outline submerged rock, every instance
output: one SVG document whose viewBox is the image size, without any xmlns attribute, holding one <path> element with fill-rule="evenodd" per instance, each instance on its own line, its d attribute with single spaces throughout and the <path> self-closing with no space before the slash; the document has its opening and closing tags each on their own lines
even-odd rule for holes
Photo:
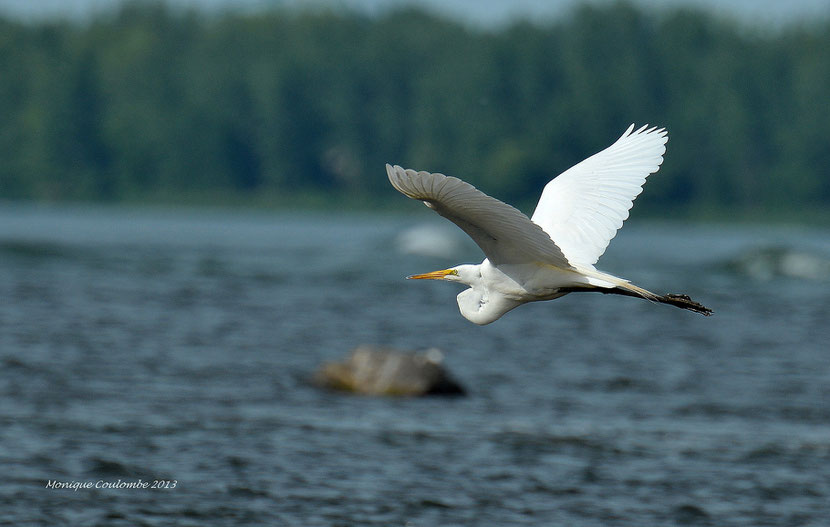
<svg viewBox="0 0 830 527">
<path fill-rule="evenodd" d="M 433 348 L 423 352 L 404 352 L 391 349 L 368 346 L 358 346 L 344 361 L 325 363 L 315 375 L 315 382 L 325 388 L 367 395 L 399 396 L 450 395 L 462 395 L 466 392 L 461 385 L 451 377 L 443 365 L 443 354 L 437 349 Z"/>
<path fill-rule="evenodd" d="M 684 525 L 695 524 L 709 524 L 709 514 L 702 508 L 693 504 L 685 504 L 677 507 L 674 510 L 675 521 L 680 524 Z"/>
</svg>

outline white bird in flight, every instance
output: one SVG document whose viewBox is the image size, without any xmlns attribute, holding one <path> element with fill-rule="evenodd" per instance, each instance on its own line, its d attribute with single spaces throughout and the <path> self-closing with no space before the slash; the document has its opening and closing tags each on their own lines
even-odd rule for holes
<svg viewBox="0 0 830 527">
<path fill-rule="evenodd" d="M 645 126 L 635 131 L 633 123 L 614 144 L 569 169 L 546 184 L 534 213 L 530 218 L 515 208 L 482 192 L 458 178 L 386 165 L 389 180 L 396 189 L 410 198 L 419 200 L 464 230 L 482 250 L 486 257 L 479 265 L 465 264 L 438 271 L 407 277 L 411 279 L 434 279 L 461 283 L 470 287 L 456 296 L 460 312 L 467 320 L 480 325 L 489 324 L 523 303 L 557 298 L 572 292 L 596 292 L 626 295 L 672 305 L 709 316 L 713 311 L 683 295 L 675 294 L 659 295 L 637 286 L 624 279 L 597 270 L 594 265 L 625 220 L 648 175 L 657 171 L 663 160 L 667 135 L 665 129 Z"/>
</svg>

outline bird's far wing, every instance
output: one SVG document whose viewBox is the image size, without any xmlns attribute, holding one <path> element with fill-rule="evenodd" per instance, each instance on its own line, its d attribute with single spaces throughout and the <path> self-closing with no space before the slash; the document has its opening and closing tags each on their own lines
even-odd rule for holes
<svg viewBox="0 0 830 527">
<path fill-rule="evenodd" d="M 543 228 L 561 249 L 571 264 L 593 265 L 605 251 L 609 243 L 628 216 L 634 200 L 641 192 L 647 176 L 657 171 L 663 160 L 667 135 L 665 129 L 643 127 L 633 132 L 633 123 L 614 144 L 565 171 L 546 185 L 531 220 Z"/>
<path fill-rule="evenodd" d="M 462 180 L 438 173 L 418 172 L 386 164 L 389 181 L 399 191 L 410 198 L 420 200 L 438 213 L 456 224 L 470 236 L 483 251 L 493 264 L 542 262 L 566 269 L 572 268 L 563 254 L 546 233 L 523 213 L 511 206 L 487 195 Z"/>
</svg>

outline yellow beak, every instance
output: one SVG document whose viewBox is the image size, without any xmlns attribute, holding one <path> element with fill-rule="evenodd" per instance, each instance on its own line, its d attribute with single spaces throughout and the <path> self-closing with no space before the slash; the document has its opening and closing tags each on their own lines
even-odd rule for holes
<svg viewBox="0 0 830 527">
<path fill-rule="evenodd" d="M 440 270 L 427 273 L 408 276 L 407 279 L 433 279 L 440 280 L 445 279 L 446 276 L 451 275 L 457 275 L 457 271 L 454 269 L 446 269 L 444 270 Z"/>
</svg>

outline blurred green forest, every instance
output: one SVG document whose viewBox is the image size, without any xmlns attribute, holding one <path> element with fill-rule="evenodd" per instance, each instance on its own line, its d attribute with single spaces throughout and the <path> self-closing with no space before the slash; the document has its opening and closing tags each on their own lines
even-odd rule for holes
<svg viewBox="0 0 830 527">
<path fill-rule="evenodd" d="M 641 198 L 640 208 L 680 214 L 713 211 L 739 216 L 759 211 L 820 211 L 830 205 L 830 21 L 817 21 L 811 27 L 761 31 L 690 10 L 650 15 L 624 4 L 579 8 L 562 20 L 543 24 L 519 23 L 496 30 L 478 30 L 416 10 L 400 10 L 376 17 L 341 11 L 311 12 L 274 11 L 213 16 L 170 10 L 160 5 L 134 5 L 83 24 L 60 22 L 31 24 L 0 21 L 0 199 L 176 202 L 225 199 L 246 203 L 301 204 L 319 195 L 332 202 L 355 200 L 377 205 L 395 193 L 385 177 L 384 162 L 456 175 L 505 200 L 531 205 L 548 179 L 614 141 L 630 123 L 664 125 L 670 134 L 666 161 Z"/>
</svg>

